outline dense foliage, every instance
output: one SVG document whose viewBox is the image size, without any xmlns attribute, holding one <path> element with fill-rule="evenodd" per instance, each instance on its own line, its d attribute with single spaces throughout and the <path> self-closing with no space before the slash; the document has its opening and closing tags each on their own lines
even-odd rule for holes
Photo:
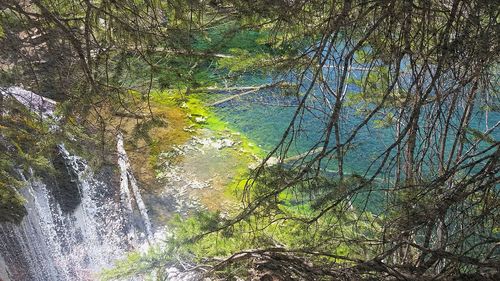
<svg viewBox="0 0 500 281">
<path fill-rule="evenodd" d="M 149 111 L 154 121 L 150 105 L 150 90 L 157 88 L 191 94 L 239 86 L 242 77 L 272 77 L 275 82 L 264 87 L 286 88 L 281 93 L 295 100 L 296 110 L 281 140 L 241 187 L 242 207 L 228 215 L 206 213 L 184 220 L 180 218 L 172 222 L 170 240 L 145 255 L 135 254 L 104 275 L 108 278 L 156 272 L 159 277 L 171 265 L 193 265 L 187 271 L 223 278 L 246 276 L 303 280 L 357 280 L 362 279 L 435 280 L 500 277 L 500 212 L 498 120 L 490 120 L 498 117 L 499 6 L 496 1 L 481 0 L 349 1 L 324 0 L 270 1 L 155 1 L 5 0 L 0 3 L 1 84 L 21 83 L 64 104 L 63 120 L 79 120 L 91 132 L 108 130 L 107 113 L 133 114 Z M 389 141 L 363 171 L 348 171 L 344 163 L 356 149 L 361 131 L 386 130 Z M 309 134 L 304 119 L 311 116 L 321 129 L 307 151 L 292 156 L 294 144 Z M 14 132 L 15 127 L 2 125 L 1 141 L 38 132 Z M 2 156 L 2 177 L 9 180 L 15 163 Z M 130 93 L 141 95 L 142 103 L 131 102 Z M 29 146 L 25 156 L 36 152 L 36 147 Z M 10 192 L 9 185 L 1 184 L 2 193 Z"/>
</svg>

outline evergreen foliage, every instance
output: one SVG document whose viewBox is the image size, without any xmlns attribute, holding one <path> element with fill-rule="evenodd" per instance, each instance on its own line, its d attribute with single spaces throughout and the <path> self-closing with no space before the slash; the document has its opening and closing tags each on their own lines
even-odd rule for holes
<svg viewBox="0 0 500 281">
<path fill-rule="evenodd" d="M 236 91 L 235 97 L 241 94 L 241 80 L 246 77 L 276 81 L 267 86 L 294 100 L 294 112 L 280 142 L 235 190 L 242 194 L 242 206 L 229 214 L 202 212 L 192 217 L 172 219 L 168 242 L 152 247 L 147 254 L 134 253 L 102 275 L 106 279 L 122 278 L 135 274 L 164 276 L 168 267 L 188 263 L 197 274 L 224 279 L 274 277 L 289 280 L 454 280 L 499 278 L 500 157 L 497 120 L 479 126 L 473 122 L 474 117 L 498 111 L 499 7 L 497 1 L 479 0 L 346 1 L 326 0 L 271 1 L 267 0 L 162 1 L 5 0 L 0 3 L 0 85 L 21 84 L 58 101 L 62 125 L 79 123 L 83 135 L 98 135 L 104 152 L 109 129 L 112 136 L 121 128 L 108 126 L 116 115 L 139 116 L 135 129 L 136 137 L 152 142 L 148 134 L 153 127 L 168 125 L 168 121 L 156 116 L 151 102 L 160 104 L 174 95 L 178 105 L 192 107 L 188 118 L 207 117 L 209 126 L 225 126 L 201 104 L 202 99 L 211 102 L 210 91 Z M 1 220 L 19 221 L 25 212 L 18 191 L 17 169 L 50 169 L 46 151 L 55 143 L 46 123 L 40 122 L 17 104 L 2 100 L 0 126 L 0 186 Z M 363 171 L 352 172 L 345 168 L 345 162 L 357 148 L 359 133 L 368 130 L 384 130 L 390 140 Z M 291 150 L 299 139 L 308 133 L 306 118 L 312 118 L 320 129 L 304 154 L 292 155 Z"/>
</svg>

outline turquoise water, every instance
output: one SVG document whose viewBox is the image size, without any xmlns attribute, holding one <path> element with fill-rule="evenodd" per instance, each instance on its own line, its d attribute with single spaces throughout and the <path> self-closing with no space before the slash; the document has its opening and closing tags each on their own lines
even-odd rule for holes
<svg viewBox="0 0 500 281">
<path fill-rule="evenodd" d="M 279 143 L 296 109 L 296 101 L 292 98 L 283 97 L 278 94 L 263 90 L 260 94 L 252 94 L 243 98 L 225 103 L 215 108 L 216 113 L 226 122 L 235 129 L 245 134 L 265 151 L 269 152 Z M 369 165 L 395 140 L 395 131 L 390 128 L 378 128 L 372 123 L 361 129 L 354 141 L 355 147 L 349 150 L 345 158 L 344 173 L 354 173 L 362 175 L 370 175 L 374 170 L 366 172 Z M 302 129 L 297 136 L 296 140 L 290 148 L 287 156 L 298 155 L 308 150 L 321 138 L 325 121 L 314 115 L 318 113 L 314 111 L 303 115 Z M 379 187 L 391 183 L 390 175 L 383 172 L 375 183 L 375 188 L 368 192 L 359 194 L 352 200 L 356 206 L 377 214 L 385 212 L 384 208 L 385 192 L 377 191 Z M 342 122 L 342 135 L 344 139 L 362 119 L 351 110 L 347 109 L 343 113 L 346 117 Z M 484 131 L 485 123 L 484 112 L 476 111 L 471 122 L 471 127 Z M 496 112 L 489 112 L 489 127 L 500 121 L 500 114 Z M 328 169 L 337 170 L 336 160 L 332 160 L 323 166 Z M 499 129 L 493 132 L 492 137 L 495 141 L 499 140 L 500 134 Z M 449 139 L 450 147 L 453 141 Z M 381 181 L 381 177 L 387 179 Z M 391 174 L 395 173 L 392 169 Z"/>
<path fill-rule="evenodd" d="M 288 99 L 262 93 L 252 97 L 230 102 L 216 108 L 217 114 L 234 128 L 243 132 L 252 140 L 256 142 L 264 151 L 269 152 L 279 143 L 296 109 L 295 104 Z M 376 159 L 376 153 L 385 149 L 391 142 L 393 134 L 389 129 L 378 129 L 369 126 L 360 130 L 355 142 L 355 147 L 350 151 L 345 163 L 345 168 L 347 172 L 361 171 L 370 162 Z M 302 120 L 301 129 L 286 156 L 294 156 L 305 152 L 319 141 L 322 135 L 324 126 L 327 121 L 317 116 L 318 112 L 305 113 Z M 345 137 L 361 119 L 353 113 L 345 112 L 346 116 L 343 122 L 342 132 Z M 329 168 L 335 168 L 334 160 Z"/>
<path fill-rule="evenodd" d="M 225 103 L 215 109 L 216 113 L 225 121 L 238 130 L 244 133 L 265 151 L 269 152 L 279 143 L 296 109 L 296 103 L 293 98 L 285 98 L 268 91 L 263 91 L 258 94 L 252 94 L 243 98 Z M 355 146 L 349 151 L 345 160 L 345 171 L 363 174 L 371 163 L 394 141 L 395 133 L 392 128 L 378 128 L 372 123 L 360 130 L 354 141 Z M 291 156 L 303 153 L 315 144 L 320 138 L 326 121 L 316 117 L 314 112 L 304 114 L 301 129 L 296 140 L 291 147 L 287 156 Z M 342 122 L 342 129 L 344 139 L 361 120 L 361 117 L 346 109 L 343 113 L 346 117 Z M 472 118 L 471 127 L 484 131 L 485 123 L 484 112 L 477 111 Z M 490 111 L 488 121 L 490 127 L 500 120 L 500 113 Z M 500 130 L 496 129 L 492 134 L 492 138 L 498 141 L 500 136 Z M 336 161 L 332 160 L 327 167 L 335 169 Z"/>
</svg>

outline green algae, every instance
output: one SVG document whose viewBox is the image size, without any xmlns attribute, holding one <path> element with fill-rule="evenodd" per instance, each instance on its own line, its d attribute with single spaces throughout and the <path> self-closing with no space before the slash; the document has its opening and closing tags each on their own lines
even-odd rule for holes
<svg viewBox="0 0 500 281">
<path fill-rule="evenodd" d="M 210 94 L 204 93 L 186 94 L 186 90 L 165 90 L 161 91 L 153 91 L 150 96 L 151 104 L 157 107 L 163 107 L 164 109 L 179 108 L 184 112 L 187 126 L 181 130 L 192 132 L 192 136 L 196 136 L 201 129 L 211 130 L 216 138 L 228 138 L 235 142 L 231 148 L 226 148 L 228 154 L 225 161 L 231 161 L 234 165 L 230 171 L 224 171 L 232 176 L 230 181 L 224 181 L 224 186 L 222 191 L 212 192 L 204 192 L 202 201 L 207 202 L 214 200 L 220 201 L 222 199 L 228 200 L 234 202 L 240 197 L 248 179 L 250 174 L 250 170 L 249 166 L 258 162 L 265 156 L 265 152 L 258 146 L 253 143 L 248 137 L 232 128 L 230 124 L 219 118 L 216 113 L 207 106 L 207 102 L 210 98 Z M 159 156 L 156 153 L 154 157 Z M 220 196 L 224 198 L 216 198 Z"/>
</svg>

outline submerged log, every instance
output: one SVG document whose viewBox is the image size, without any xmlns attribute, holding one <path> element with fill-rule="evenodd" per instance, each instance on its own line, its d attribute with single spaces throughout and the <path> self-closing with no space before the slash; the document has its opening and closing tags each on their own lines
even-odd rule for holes
<svg viewBox="0 0 500 281">
<path fill-rule="evenodd" d="M 283 88 L 286 87 L 290 87 L 291 85 L 282 81 L 279 82 L 270 84 L 266 84 L 257 86 L 241 87 L 219 88 L 210 88 L 204 89 L 205 91 L 214 92 L 238 91 L 243 91 L 243 92 L 236 94 L 234 94 L 230 96 L 214 102 L 208 105 L 211 106 L 216 106 L 218 105 L 234 99 L 265 89 L 277 87 Z"/>
</svg>

